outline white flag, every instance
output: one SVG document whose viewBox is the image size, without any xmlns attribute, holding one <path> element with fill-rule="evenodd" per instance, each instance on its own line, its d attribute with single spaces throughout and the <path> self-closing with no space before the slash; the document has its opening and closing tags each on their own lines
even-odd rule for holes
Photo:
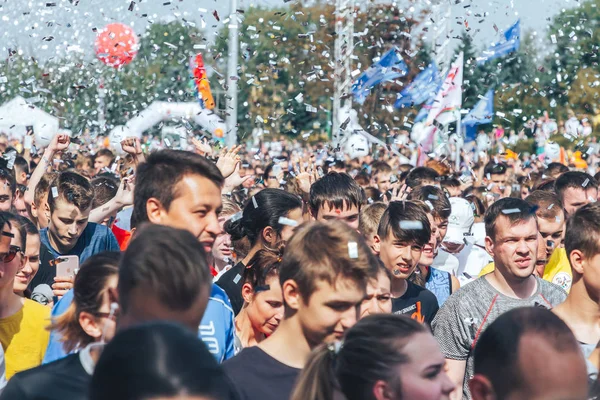
<svg viewBox="0 0 600 400">
<path fill-rule="evenodd" d="M 463 64 L 463 53 L 461 52 L 456 60 L 452 65 L 440 90 L 437 95 L 426 120 L 426 125 L 432 125 L 435 119 L 439 124 L 446 125 L 452 122 L 456 121 L 457 111 L 461 109 L 462 101 Z"/>
</svg>

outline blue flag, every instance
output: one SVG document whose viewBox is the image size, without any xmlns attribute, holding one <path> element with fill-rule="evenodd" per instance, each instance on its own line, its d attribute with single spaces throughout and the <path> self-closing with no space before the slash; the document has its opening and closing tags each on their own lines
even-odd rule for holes
<svg viewBox="0 0 600 400">
<path fill-rule="evenodd" d="M 519 49 L 520 43 L 520 20 L 518 20 L 504 32 L 504 39 L 500 42 L 492 44 L 488 50 L 484 52 L 483 56 L 478 58 L 478 65 L 484 64 L 488 61 L 504 56 Z"/>
<path fill-rule="evenodd" d="M 398 55 L 396 46 L 386 53 L 373 65 L 359 76 L 352 86 L 351 92 L 358 103 L 363 104 L 372 87 L 383 81 L 392 80 L 407 75 L 408 69 L 406 64 Z"/>
<path fill-rule="evenodd" d="M 405 88 L 399 95 L 394 105 L 397 108 L 402 108 L 414 105 L 419 105 L 427 101 L 432 97 L 434 97 L 441 84 L 441 77 L 438 72 L 436 64 L 432 62 L 420 73 L 416 76 L 412 83 Z"/>
<path fill-rule="evenodd" d="M 476 134 L 475 126 L 492 122 L 494 111 L 494 89 L 492 88 L 486 93 L 485 97 L 481 98 L 471 111 L 462 120 L 462 125 L 466 127 L 465 142 L 467 142 L 475 140 Z"/>
</svg>

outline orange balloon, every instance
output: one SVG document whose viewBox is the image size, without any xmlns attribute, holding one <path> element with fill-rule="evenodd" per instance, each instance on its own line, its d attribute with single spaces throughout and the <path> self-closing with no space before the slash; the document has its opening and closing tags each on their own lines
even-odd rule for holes
<svg viewBox="0 0 600 400">
<path fill-rule="evenodd" d="M 96 55 L 104 64 L 117 68 L 123 65 L 129 64 L 133 60 L 137 53 L 138 49 L 138 40 L 132 28 L 126 25 L 119 23 L 113 23 L 106 26 L 103 30 L 98 33 L 95 43 Z"/>
</svg>

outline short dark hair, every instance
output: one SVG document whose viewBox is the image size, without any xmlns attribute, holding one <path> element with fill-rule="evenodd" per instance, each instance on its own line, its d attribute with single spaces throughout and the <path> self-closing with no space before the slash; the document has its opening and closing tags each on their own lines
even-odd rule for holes
<svg viewBox="0 0 600 400">
<path fill-rule="evenodd" d="M 51 212 L 53 212 L 56 204 L 56 200 L 60 199 L 74 205 L 80 210 L 86 210 L 91 207 L 94 199 L 94 191 L 90 181 L 83 176 L 75 172 L 67 170 L 60 173 L 52 184 L 52 187 L 56 187 L 58 196 L 57 195 L 56 199 L 51 189 L 48 195 L 48 204 Z"/>
<path fill-rule="evenodd" d="M 429 242 L 431 234 L 431 228 L 427 214 L 424 210 L 422 205 L 411 201 L 391 201 L 381 219 L 378 228 L 377 234 L 383 240 L 389 237 L 391 232 L 396 240 L 406 243 L 414 243 L 419 246 L 423 246 Z"/>
<path fill-rule="evenodd" d="M 91 182 L 94 189 L 94 200 L 92 206 L 93 209 L 97 208 L 105 204 L 113 198 L 116 194 L 119 186 L 119 182 L 114 178 L 106 176 L 94 177 Z"/>
<path fill-rule="evenodd" d="M 112 164 L 113 160 L 114 162 L 115 157 L 112 151 L 108 149 L 104 148 L 103 148 L 99 150 L 98 150 L 94 156 L 94 158 L 101 156 L 107 157 L 111 160 L 109 164 Z"/>
<path fill-rule="evenodd" d="M 35 188 L 34 193 L 34 203 L 39 209 L 42 199 L 47 199 L 50 188 L 53 183 L 58 177 L 58 173 L 54 172 L 48 172 L 43 175 L 38 183 Z"/>
<path fill-rule="evenodd" d="M 537 190 L 530 193 L 530 194 L 525 200 L 532 206 L 537 207 L 535 213 L 538 218 L 549 219 L 555 219 L 559 213 L 564 213 L 562 202 L 556 193 L 548 191 Z"/>
<path fill-rule="evenodd" d="M 386 173 L 391 173 L 392 169 L 389 164 L 383 161 L 376 161 L 371 164 L 372 174 L 372 176 L 376 176 L 379 172 Z"/>
<path fill-rule="evenodd" d="M 247 203 L 243 210 L 241 218 L 228 220 L 225 225 L 225 230 L 230 234 L 233 241 L 239 240 L 246 235 L 251 245 L 255 244 L 266 227 L 270 226 L 279 234 L 285 226 L 278 221 L 282 217 L 286 217 L 290 211 L 302 208 L 302 202 L 298 197 L 294 195 L 279 189 L 269 188 L 262 190 L 253 196 L 252 200 Z"/>
<path fill-rule="evenodd" d="M 156 198 L 167 211 L 171 204 L 177 197 L 177 185 L 186 175 L 199 175 L 208 179 L 220 188 L 223 184 L 224 179 L 221 173 L 214 163 L 199 155 L 185 151 L 168 149 L 155 152 L 148 156 L 145 162 L 138 166 L 136 173 L 136 183 L 134 193 L 134 212 L 139 223 L 148 221 L 146 205 L 150 198 Z"/>
<path fill-rule="evenodd" d="M 475 346 L 474 353 L 474 373 L 483 375 L 490 380 L 497 398 L 502 399 L 515 390 L 519 389 L 524 383 L 522 379 L 523 373 L 520 369 L 519 360 L 520 341 L 526 334 L 535 334 L 539 336 L 539 340 L 545 340 L 558 352 L 579 352 L 579 345 L 572 332 L 566 324 L 557 316 L 549 310 L 539 307 L 524 307 L 510 310 L 501 315 L 484 330 Z"/>
<path fill-rule="evenodd" d="M 495 240 L 495 233 L 496 221 L 501 216 L 507 217 L 512 225 L 527 221 L 531 218 L 535 218 L 534 214 L 535 210 L 531 205 L 524 200 L 517 198 L 513 198 L 509 197 L 498 200 L 491 205 L 487 210 L 484 217 L 486 235 Z"/>
<path fill-rule="evenodd" d="M 414 188 L 422 185 L 424 181 L 436 181 L 439 177 L 439 173 L 432 168 L 426 167 L 416 167 L 409 172 L 406 178 L 405 182 L 408 187 Z"/>
<path fill-rule="evenodd" d="M 553 175 L 558 175 L 569 171 L 569 168 L 565 165 L 558 162 L 551 162 L 544 171 L 544 173 L 543 174 L 549 177 L 553 177 Z"/>
<path fill-rule="evenodd" d="M 159 302 L 174 311 L 183 311 L 188 310 L 202 293 L 209 293 L 212 282 L 212 278 L 203 247 L 194 236 L 188 231 L 156 224 L 147 224 L 141 228 L 124 253 L 120 262 L 118 290 L 121 310 L 126 312 L 130 303 L 130 294 L 133 289 L 142 285 L 147 286 L 149 290 L 148 295 L 155 296 Z"/>
<path fill-rule="evenodd" d="M 461 186 L 461 183 L 457 178 L 453 177 L 447 177 L 446 179 L 442 179 L 440 182 L 441 186 L 444 188 L 448 187 L 457 188 Z"/>
<path fill-rule="evenodd" d="M 580 250 L 584 254 L 586 258 L 591 258 L 600 253 L 600 203 L 590 203 L 580 208 L 572 215 L 567 220 L 564 243 L 567 256 L 569 256 L 573 250 Z"/>
<path fill-rule="evenodd" d="M 534 190 L 549 191 L 554 192 L 555 190 L 555 185 L 556 181 L 555 179 L 549 178 L 550 179 L 545 179 L 537 183 L 533 188 Z"/>
<path fill-rule="evenodd" d="M 22 226 L 19 215 L 8 212 L 2 211 L 1 213 L 3 217 L 2 219 L 6 220 L 11 222 L 11 228 L 14 227 L 17 229 L 21 238 L 20 246 L 22 251 L 25 252 L 26 246 L 26 240 L 27 232 L 23 224 Z"/>
<path fill-rule="evenodd" d="M 139 325 L 120 331 L 105 347 L 95 369 L 91 380 L 89 394 L 91 400 L 100 400 L 113 399 L 118 400 L 172 397 L 178 395 L 199 396 L 216 400 L 235 400 L 239 397 L 234 392 L 232 383 L 202 341 L 193 333 L 177 325 L 164 322 L 153 322 Z"/>
<path fill-rule="evenodd" d="M 347 225 L 338 221 L 324 222 L 315 221 L 306 223 L 298 227 L 286 247 L 279 270 L 279 276 L 282 287 L 286 281 L 291 280 L 295 281 L 306 305 L 309 301 L 311 296 L 314 292 L 318 281 L 325 281 L 334 286 L 337 279 L 344 278 L 354 281 L 357 285 L 365 288 L 369 280 L 377 277 L 378 269 L 376 258 L 363 239 L 355 230 L 349 229 Z M 351 254 L 351 242 L 355 242 L 356 254 Z"/>
<path fill-rule="evenodd" d="M 15 159 L 14 164 L 15 170 L 17 169 L 21 172 L 25 172 L 28 176 L 30 173 L 30 169 L 28 161 L 25 158 L 21 156 L 17 156 Z"/>
<path fill-rule="evenodd" d="M 502 162 L 498 162 L 490 161 L 485 165 L 484 170 L 484 177 L 487 177 L 489 173 L 489 175 L 500 175 L 505 174 L 507 170 L 507 166 L 506 164 Z"/>
<path fill-rule="evenodd" d="M 598 184 L 596 180 L 591 175 L 584 172 L 578 171 L 569 171 L 562 174 L 556 181 L 554 187 L 556 192 L 561 200 L 564 201 L 564 192 L 570 188 L 581 189 L 585 191 L 592 188 L 598 189 Z"/>
<path fill-rule="evenodd" d="M 451 212 L 451 203 L 443 190 L 435 186 L 419 186 L 412 191 L 408 196 L 408 200 L 419 200 L 431 205 L 433 207 L 431 211 L 434 217 L 445 219 L 449 219 Z"/>
<path fill-rule="evenodd" d="M 252 286 L 253 290 L 258 291 L 267 284 L 267 280 L 273 278 L 279 278 L 279 269 L 281 265 L 281 251 L 276 252 L 265 249 L 261 249 L 253 256 L 244 270 L 242 280 L 243 284 L 248 283 Z"/>
<path fill-rule="evenodd" d="M 13 172 L 4 167 L 0 166 L 0 180 L 4 180 L 9 187 L 12 195 L 14 197 L 16 192 L 17 186 L 15 176 Z"/>
<path fill-rule="evenodd" d="M 366 197 L 363 189 L 347 174 L 343 173 L 331 172 L 318 180 L 311 186 L 310 193 L 309 206 L 313 216 L 317 215 L 320 208 L 326 204 L 331 208 L 336 208 L 341 209 L 345 207 L 348 208 L 355 206 L 359 209 L 366 203 Z"/>
</svg>

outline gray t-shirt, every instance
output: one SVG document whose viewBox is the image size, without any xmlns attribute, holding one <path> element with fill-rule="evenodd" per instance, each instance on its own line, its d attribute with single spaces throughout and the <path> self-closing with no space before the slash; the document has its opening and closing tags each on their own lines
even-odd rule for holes
<svg viewBox="0 0 600 400">
<path fill-rule="evenodd" d="M 432 324 L 432 329 L 444 355 L 447 359 L 467 361 L 465 377 L 463 384 L 463 399 L 472 399 L 467 384 L 473 374 L 473 350 L 478 338 L 485 328 L 499 316 L 505 312 L 518 307 L 538 306 L 550 309 L 564 301 L 567 295 L 563 289 L 547 281 L 537 278 L 538 286 L 536 293 L 528 299 L 517 299 L 506 296 L 497 291 L 486 279 L 482 277 L 463 287 L 449 297 L 437 314 Z"/>
</svg>

